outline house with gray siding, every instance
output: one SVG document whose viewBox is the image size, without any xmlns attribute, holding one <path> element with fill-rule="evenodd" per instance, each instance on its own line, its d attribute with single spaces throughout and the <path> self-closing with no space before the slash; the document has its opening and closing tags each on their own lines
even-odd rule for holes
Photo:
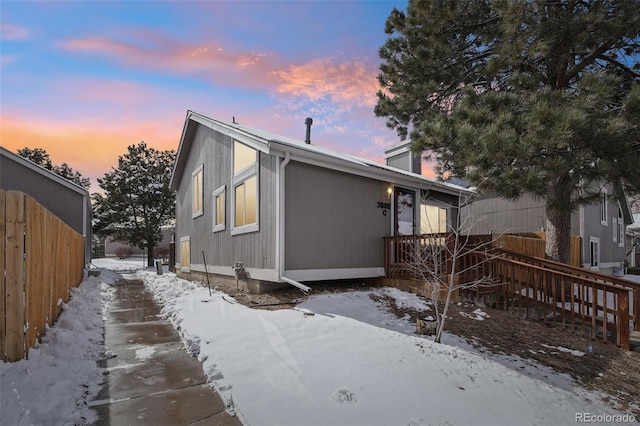
<svg viewBox="0 0 640 426">
<path fill-rule="evenodd" d="M 179 275 L 202 278 L 203 273 L 234 279 L 237 273 L 258 284 L 286 282 L 308 290 L 301 282 L 375 277 L 384 276 L 383 236 L 418 233 L 424 225 L 421 221 L 421 206 L 433 204 L 443 226 L 455 226 L 457 204 L 460 194 L 470 194 L 465 188 L 427 178 L 407 171 L 324 149 L 305 141 L 280 136 L 233 122 L 228 123 L 189 110 L 186 117 L 170 184 L 176 192 L 176 270 Z"/>
<path fill-rule="evenodd" d="M 615 191 L 611 185 L 604 185 L 600 190 L 602 195 L 596 203 L 580 207 L 571 217 L 571 235 L 581 236 L 581 266 L 590 269 L 610 273 L 623 267 L 627 251 L 625 233 L 625 227 L 633 222 L 630 206 L 622 190 Z M 532 233 L 546 230 L 546 209 L 544 200 L 525 195 L 516 201 L 507 200 L 494 194 L 474 194 L 462 208 L 460 218 L 474 218 L 466 222 L 474 225 L 468 229 L 461 225 L 460 232 L 478 235 L 504 233 Z M 420 174 L 422 161 L 420 153 L 411 151 L 411 142 L 403 138 L 401 142 L 385 151 L 386 164 Z M 446 232 L 444 229 L 423 229 L 419 233 Z M 426 215 L 423 208 L 422 216 Z M 432 212 L 428 217 L 434 217 Z M 429 223 L 435 223 L 432 219 Z"/>
<path fill-rule="evenodd" d="M 39 203 L 54 214 L 70 227 L 85 237 L 85 264 L 89 264 L 91 257 L 91 214 L 92 210 L 89 192 L 85 189 L 30 161 L 0 146 L 0 188 L 4 190 L 14 190 L 23 192 L 30 195 Z"/>
<path fill-rule="evenodd" d="M 130 256 L 135 257 L 144 257 L 146 260 L 146 251 L 137 246 L 128 243 L 124 241 L 120 241 L 107 237 L 100 242 L 101 248 L 100 246 L 102 256 L 107 257 L 117 257 L 119 248 L 128 250 Z M 170 244 L 173 240 L 173 227 L 161 227 L 161 234 L 162 238 L 154 249 L 156 248 L 165 250 L 168 252 Z"/>
<path fill-rule="evenodd" d="M 606 273 L 621 272 L 626 258 L 625 227 L 634 222 L 626 197 L 618 191 L 614 191 L 611 185 L 604 185 L 601 189 L 601 196 L 596 203 L 579 207 L 571 216 L 571 235 L 581 237 L 581 267 Z M 470 232 L 476 234 L 505 233 L 528 233 L 546 230 L 546 217 L 545 201 L 526 195 L 515 201 L 507 200 L 494 194 L 487 194 L 477 197 L 471 204 L 464 207 L 463 214 L 477 216 L 479 220 Z"/>
</svg>

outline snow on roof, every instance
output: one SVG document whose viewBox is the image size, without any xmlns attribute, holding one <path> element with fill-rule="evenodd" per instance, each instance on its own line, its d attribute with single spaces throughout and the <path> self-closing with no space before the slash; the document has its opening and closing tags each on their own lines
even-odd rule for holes
<svg viewBox="0 0 640 426">
<path fill-rule="evenodd" d="M 195 115 L 204 120 L 216 123 L 222 126 L 253 137 L 256 141 L 261 143 L 267 148 L 277 145 L 289 148 L 293 148 L 299 151 L 321 155 L 329 160 L 335 160 L 347 162 L 355 166 L 367 168 L 375 173 L 391 174 L 395 174 L 445 189 L 449 192 L 458 192 L 471 193 L 467 188 L 457 185 L 441 181 L 393 167 L 385 165 L 366 159 L 338 152 L 315 145 L 307 144 L 303 141 L 271 133 L 267 131 L 246 126 L 236 123 L 230 123 L 216 119 L 211 118 L 196 112 L 190 111 L 188 117 Z M 402 142 L 404 145 L 407 141 Z"/>
</svg>

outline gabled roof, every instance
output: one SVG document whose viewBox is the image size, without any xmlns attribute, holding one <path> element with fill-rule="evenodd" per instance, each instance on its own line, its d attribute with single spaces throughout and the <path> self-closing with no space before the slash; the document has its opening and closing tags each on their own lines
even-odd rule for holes
<svg viewBox="0 0 640 426">
<path fill-rule="evenodd" d="M 0 156 L 6 157 L 19 164 L 53 181 L 84 196 L 89 197 L 89 192 L 81 186 L 74 183 L 39 165 L 31 161 L 0 146 Z"/>
<path fill-rule="evenodd" d="M 473 193 L 467 189 L 460 186 L 444 182 L 361 158 L 337 152 L 313 145 L 307 144 L 302 141 L 275 134 L 262 130 L 214 119 L 192 111 L 188 110 L 170 183 L 171 189 L 177 189 L 180 178 L 183 174 L 197 125 L 201 124 L 265 153 L 282 157 L 288 152 L 292 160 L 308 163 L 318 166 L 390 182 L 395 184 L 435 190 L 457 196 L 461 193 L 468 195 Z"/>
</svg>

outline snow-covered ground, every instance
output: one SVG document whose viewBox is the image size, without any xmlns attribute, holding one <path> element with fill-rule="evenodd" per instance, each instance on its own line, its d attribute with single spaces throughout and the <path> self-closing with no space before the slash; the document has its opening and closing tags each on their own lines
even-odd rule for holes
<svg viewBox="0 0 640 426">
<path fill-rule="evenodd" d="M 85 405 L 100 391 L 103 378 L 103 370 L 96 364 L 104 352 L 103 335 L 104 308 L 110 297 L 109 289 L 119 277 L 115 272 L 103 271 L 99 277 L 88 277 L 76 288 L 71 290 L 71 296 L 69 302 L 63 305 L 63 310 L 54 326 L 48 329 L 37 348 L 29 350 L 28 359 L 12 363 L 4 363 L 0 360 L 0 425 L 78 425 L 93 422 L 97 415 Z"/>
<path fill-rule="evenodd" d="M 399 304 L 429 313 L 430 305 L 414 295 L 390 288 L 335 294 L 321 294 L 311 297 L 294 309 L 271 311 L 249 309 L 219 291 L 210 295 L 206 288 L 167 273 L 161 276 L 150 270 L 139 270 L 137 274 L 164 306 L 163 315 L 179 329 L 185 344 L 199 358 L 211 383 L 243 422 L 250 425 L 400 425 L 422 425 L 573 424 L 579 412 L 594 415 L 623 415 L 600 402 L 601 394 L 585 391 L 570 378 L 528 360 L 477 353 L 465 342 L 455 336 L 444 335 L 442 345 L 414 334 L 415 326 L 408 318 L 397 319 L 383 303 L 372 299 L 370 295 L 391 297 Z M 74 292 L 59 320 L 27 360 L 14 363 L 0 363 L 0 424 L 80 424 L 94 420 L 95 416 L 84 404 L 99 391 L 103 372 L 95 365 L 105 347 L 101 346 L 103 310 L 110 298 L 109 289 L 117 276 L 106 269 L 99 277 L 86 279 Z M 142 268 L 142 262 L 97 259 L 93 265 L 121 271 Z M 629 419 L 610 417 L 602 419 L 620 423 Z M 469 322 L 485 317 L 479 310 Z M 584 353 L 575 350 L 577 363 Z"/>
</svg>

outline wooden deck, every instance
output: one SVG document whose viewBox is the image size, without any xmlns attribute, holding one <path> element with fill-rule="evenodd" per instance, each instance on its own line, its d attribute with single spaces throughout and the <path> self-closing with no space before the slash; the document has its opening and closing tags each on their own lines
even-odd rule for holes
<svg viewBox="0 0 640 426">
<path fill-rule="evenodd" d="M 627 351 L 640 337 L 640 284 L 619 278 L 593 272 L 537 257 L 524 255 L 498 247 L 494 244 L 489 247 L 482 245 L 487 243 L 487 237 L 476 237 L 466 241 L 465 250 L 457 252 L 456 265 L 457 283 L 468 285 L 460 289 L 460 296 L 476 303 L 506 310 L 516 315 L 532 319 L 585 336 L 607 342 L 611 341 Z M 435 234 L 433 235 L 390 237 L 385 238 L 385 270 L 388 278 L 424 281 L 425 274 L 420 273 L 419 269 L 431 264 L 440 274 L 450 274 L 452 270 L 452 259 L 447 257 L 453 254 L 451 234 Z M 439 245 L 437 256 L 422 264 L 419 257 L 421 253 L 434 253 L 424 249 L 431 244 Z M 482 279 L 492 278 L 493 285 L 473 285 Z"/>
</svg>

